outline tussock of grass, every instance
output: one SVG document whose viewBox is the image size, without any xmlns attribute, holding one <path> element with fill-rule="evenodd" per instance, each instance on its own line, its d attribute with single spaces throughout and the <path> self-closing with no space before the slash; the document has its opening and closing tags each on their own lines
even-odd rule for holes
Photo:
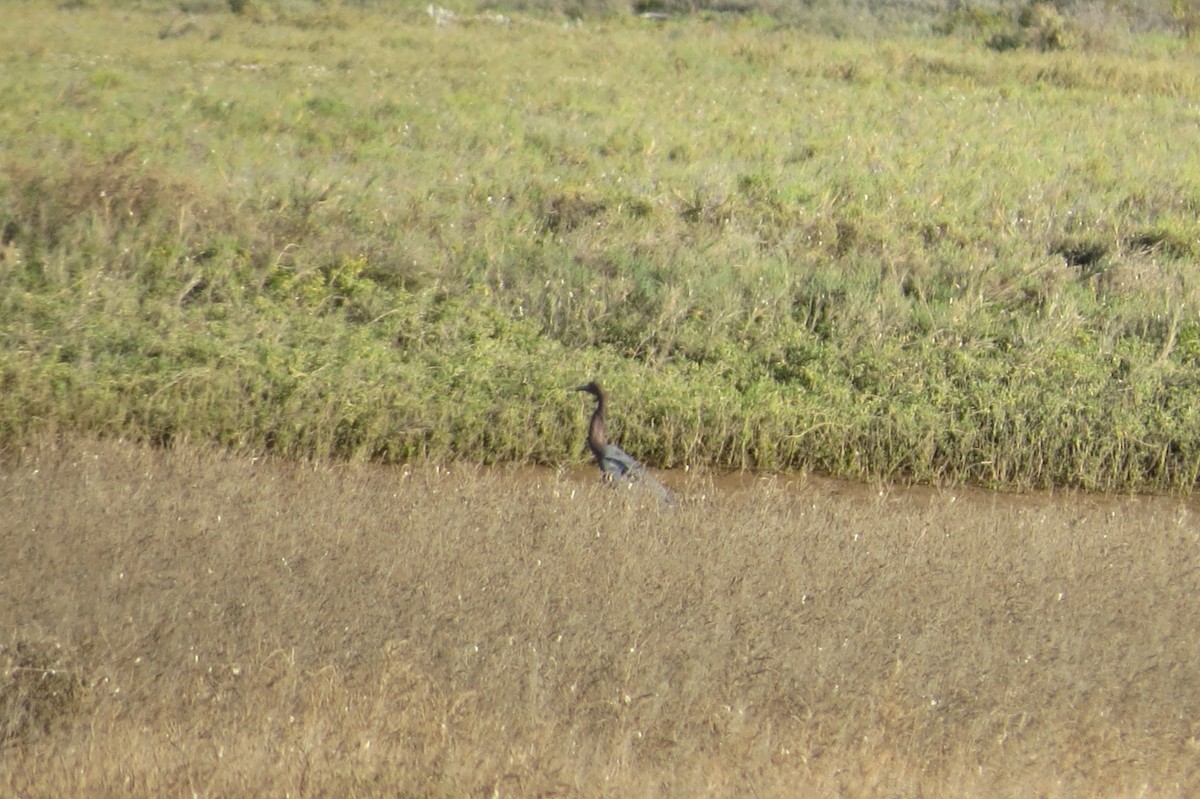
<svg viewBox="0 0 1200 799">
<path fill-rule="evenodd" d="M 68 722 L 80 712 L 85 685 L 80 676 L 62 663 L 61 646 L 49 642 L 19 638 L 12 643 L 0 645 L 0 747 L 10 746 L 38 735 L 48 735 L 58 727 Z"/>
<path fill-rule="evenodd" d="M 0 479 L 7 502 L 0 556 L 9 567 L 0 603 L 2 657 L 35 643 L 37 664 L 65 674 L 72 702 L 53 704 L 54 723 L 2 741 L 0 784 L 26 796 L 203 794 L 601 796 L 877 795 L 970 796 L 1194 796 L 1197 695 L 1194 508 L 1179 500 L 1016 499 L 970 492 L 897 495 L 810 483 L 799 488 L 769 479 L 732 492 L 698 479 L 676 483 L 685 501 L 673 511 L 598 486 L 594 478 L 502 469 L 303 464 L 233 457 L 204 448 L 151 449 L 111 442 L 35 446 L 6 461 Z M 0 675 L 1 730 L 13 729 L 14 695 L 33 696 L 31 678 L 6 667 Z"/>
<path fill-rule="evenodd" d="M 582 412 L 563 389 L 599 374 L 618 398 L 622 443 L 649 462 L 1028 486 L 1063 484 L 1110 490 L 1191 489 L 1200 470 L 1195 333 L 1198 300 L 1189 271 L 1197 252 L 1200 176 L 1188 147 L 1200 70 L 1192 53 L 1159 37 L 1131 37 L 1119 47 L 996 53 L 972 36 L 828 39 L 754 17 L 681 19 L 662 26 L 614 16 L 582 27 L 541 15 L 500 19 L 486 12 L 439 27 L 422 11 L 250 3 L 235 15 L 220 5 L 195 7 L 185 19 L 152 3 L 132 9 L 27 3 L 10 26 L 1 161 L 0 440 L 11 446 L 49 432 L 86 431 L 160 442 L 192 440 L 294 456 L 560 463 L 577 455 Z"/>
</svg>

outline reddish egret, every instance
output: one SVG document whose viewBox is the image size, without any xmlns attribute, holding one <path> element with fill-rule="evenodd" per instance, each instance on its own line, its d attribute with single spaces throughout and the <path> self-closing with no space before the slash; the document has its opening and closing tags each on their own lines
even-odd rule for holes
<svg viewBox="0 0 1200 799">
<path fill-rule="evenodd" d="M 598 382 L 592 381 L 573 390 L 589 393 L 596 398 L 597 403 L 588 428 L 587 443 L 605 480 L 612 482 L 620 481 L 644 486 L 659 496 L 664 502 L 673 503 L 674 498 L 670 491 L 649 473 L 642 464 L 614 444 L 609 443 L 605 431 L 605 422 L 607 407 L 607 394 Z"/>
</svg>

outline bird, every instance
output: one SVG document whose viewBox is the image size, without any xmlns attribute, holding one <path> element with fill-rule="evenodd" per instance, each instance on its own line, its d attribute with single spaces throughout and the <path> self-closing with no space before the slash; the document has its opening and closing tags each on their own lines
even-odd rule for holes
<svg viewBox="0 0 1200 799">
<path fill-rule="evenodd" d="M 591 394 L 596 400 L 596 406 L 588 426 L 587 443 L 605 480 L 612 483 L 622 482 L 639 485 L 648 489 L 666 503 L 674 505 L 675 499 L 672 493 L 647 471 L 642 464 L 615 444 L 609 443 L 605 429 L 607 406 L 607 394 L 599 383 L 594 380 L 572 390 Z"/>
</svg>

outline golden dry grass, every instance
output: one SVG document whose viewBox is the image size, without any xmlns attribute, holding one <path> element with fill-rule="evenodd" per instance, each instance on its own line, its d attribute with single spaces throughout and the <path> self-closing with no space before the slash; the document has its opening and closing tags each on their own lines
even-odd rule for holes
<svg viewBox="0 0 1200 799">
<path fill-rule="evenodd" d="M 1200 684 L 1197 571 L 1200 530 L 1192 501 L 1071 496 L 1023 498 L 969 491 L 888 492 L 821 483 L 748 480 L 740 487 L 677 477 L 682 506 L 665 510 L 595 485 L 592 475 L 432 466 L 300 465 L 185 448 L 161 452 L 114 442 L 66 441 L 8 454 L 0 471 L 0 794 L 15 796 L 928 796 L 1189 796 L 1200 787 Z"/>
</svg>

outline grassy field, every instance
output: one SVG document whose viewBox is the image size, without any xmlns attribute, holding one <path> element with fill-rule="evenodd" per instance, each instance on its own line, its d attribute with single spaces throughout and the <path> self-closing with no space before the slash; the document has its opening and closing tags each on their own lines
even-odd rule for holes
<svg viewBox="0 0 1200 799">
<path fill-rule="evenodd" d="M 606 0 L 454 5 L 452 17 L 422 3 L 32 1 L 8 6 L 0 33 L 0 760 L 0 794 L 17 796 L 676 797 L 714 796 L 1189 797 L 1200 791 L 1199 531 L 1191 498 L 989 494 L 954 484 L 1190 492 L 1200 474 L 1200 163 L 1194 151 L 1200 76 L 1189 3 L 1076 5 L 1076 13 L 986 4 L 945 13 L 936 2 L 756 3 L 744 13 L 704 12 L 651 23 Z M 581 444 L 588 402 L 566 390 L 595 376 L 611 388 L 616 438 L 665 475 L 682 500 L 674 509 L 599 486 Z M 721 468 L 794 473 L 719 482 Z M 645 8 L 696 9 L 706 3 L 669 0 Z M 891 490 L 906 479 L 942 488 Z M 859 477 L 856 486 L 805 475 Z"/>
<path fill-rule="evenodd" d="M 235 451 L 397 462 L 418 458 L 555 465 L 579 460 L 583 402 L 563 390 L 598 375 L 613 389 L 618 439 L 648 463 L 1015 486 L 1068 485 L 1107 490 L 1191 490 L 1200 472 L 1200 318 L 1194 265 L 1200 252 L 1200 165 L 1193 148 L 1200 62 L 1186 38 L 1084 19 L 1020 28 L 1016 15 L 940 17 L 886 36 L 836 38 L 759 14 L 691 16 L 656 25 L 627 15 L 500 15 L 469 7 L 439 26 L 422 4 L 250 3 L 237 15 L 227 3 L 25 3 L 8 10 L 0 45 L 6 79 L 0 91 L 0 443 L 11 446 L 59 432 L 219 444 Z"/>
<path fill-rule="evenodd" d="M 168 451 L 110 441 L 31 446 L 1 466 L 3 590 L 0 594 L 0 793 L 12 796 L 459 796 L 694 797 L 698 796 L 1191 797 L 1200 789 L 1200 698 L 1196 506 L 1189 500 L 1011 496 L 967 490 L 892 493 L 819 481 L 748 480 L 740 489 L 669 474 L 683 501 L 670 509 L 597 486 L 594 475 L 507 468 L 301 464 L 186 447 Z"/>
</svg>

